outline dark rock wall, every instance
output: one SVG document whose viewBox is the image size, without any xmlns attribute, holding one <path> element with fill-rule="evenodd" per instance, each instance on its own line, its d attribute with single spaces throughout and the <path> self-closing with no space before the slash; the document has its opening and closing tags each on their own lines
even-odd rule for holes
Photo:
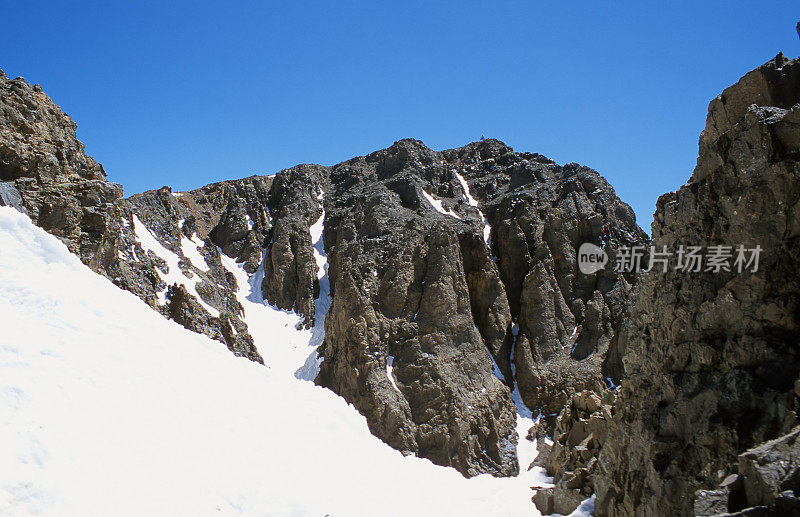
<svg viewBox="0 0 800 517">
<path fill-rule="evenodd" d="M 482 254 L 470 248 L 486 248 L 480 236 L 475 240 L 476 224 L 438 213 L 424 197 L 423 190 L 436 197 L 461 199 L 461 188 L 444 160 L 418 141 L 404 140 L 385 150 L 334 166 L 330 173 L 331 190 L 325 196 L 326 221 L 324 233 L 333 301 L 325 323 L 326 338 L 321 353 L 324 358 L 317 382 L 339 393 L 365 414 L 373 432 L 395 448 L 455 467 L 467 476 L 485 472 L 510 476 L 518 471 L 513 433 L 516 418 L 507 387 L 492 373 L 492 362 L 474 319 L 463 254 Z"/>
<path fill-rule="evenodd" d="M 259 175 L 238 180 L 231 180 L 213 184 L 180 194 L 179 201 L 186 206 L 194 220 L 198 235 L 207 236 L 227 255 L 237 259 L 249 273 L 254 273 L 261 263 L 265 245 L 269 240 L 272 229 L 272 225 L 268 200 L 273 178 Z"/>
<path fill-rule="evenodd" d="M 582 501 L 594 494 L 594 481 L 597 474 L 598 456 L 608 438 L 612 426 L 615 407 L 616 391 L 608 389 L 604 390 L 600 389 L 596 391 L 588 390 L 574 393 L 556 418 L 555 426 L 552 432 L 552 442 L 548 442 L 546 426 L 538 425 L 532 430 L 537 438 L 537 447 L 540 452 L 534 463 L 545 468 L 548 474 L 553 476 L 553 487 L 537 491 L 534 497 L 534 503 L 543 514 L 556 513 L 567 515 L 573 512 Z"/>
<path fill-rule="evenodd" d="M 318 269 L 315 259 L 309 228 L 322 216 L 321 199 L 327 185 L 327 168 L 316 165 L 300 165 L 277 174 L 269 194 L 269 208 L 273 216 L 273 227 L 268 239 L 264 261 L 264 280 L 262 284 L 262 292 L 265 300 L 282 309 L 293 310 L 304 318 L 305 326 L 310 327 L 314 325 L 315 309 L 314 299 L 319 296 Z"/>
<path fill-rule="evenodd" d="M 660 197 L 652 229 L 654 246 L 677 250 L 679 245 L 762 247 L 758 272 L 745 271 L 649 274 L 643 282 L 621 343 L 626 377 L 617 400 L 615 426 L 602 449 L 595 483 L 598 515 L 690 515 L 694 510 L 695 490 L 712 490 L 737 470 L 737 455 L 745 449 L 788 432 L 797 422 L 797 394 L 795 390 L 799 370 L 800 264 L 800 62 L 780 56 L 750 73 L 711 102 L 706 127 L 701 136 L 698 164 L 689 182 L 677 192 Z"/>
<path fill-rule="evenodd" d="M 647 240 L 627 206 L 620 202 L 609 185 L 593 170 L 573 165 L 562 167 L 539 155 L 517 153 L 497 140 L 486 140 L 458 149 L 435 153 L 416 140 L 400 140 L 390 148 L 334 166 L 330 172 L 331 191 L 325 195 L 325 239 L 333 300 L 328 316 L 319 383 L 336 391 L 365 414 L 374 433 L 398 449 L 432 459 L 436 463 L 454 466 L 467 476 L 489 471 L 497 476 L 517 473 L 513 431 L 515 418 L 509 390 L 517 380 L 525 402 L 538 411 L 557 412 L 577 385 L 594 385 L 603 378 L 602 365 L 618 322 L 611 313 L 623 305 L 634 278 L 626 279 L 612 270 L 584 277 L 576 270 L 575 249 L 584 241 L 606 246 L 643 244 Z M 515 321 L 520 327 L 515 348 Z M 484 233 L 486 221 L 492 226 L 488 236 Z"/>
<path fill-rule="evenodd" d="M 113 279 L 117 285 L 134 293 L 160 312 L 190 330 L 205 334 L 224 343 L 235 353 L 263 363 L 248 331 L 236 293 L 240 287 L 221 262 L 220 251 L 238 260 L 247 269 L 255 271 L 260 263 L 264 244 L 271 229 L 267 200 L 272 178 L 254 176 L 249 178 L 213 184 L 193 191 L 174 193 L 167 187 L 132 196 L 122 202 L 123 223 L 120 234 L 121 250 Z M 179 285 L 166 285 L 162 276 L 170 271 L 162 259 L 144 249 L 135 232 L 134 216 L 163 246 L 181 258 L 178 267 L 189 277 L 198 279 L 195 296 Z M 197 248 L 204 262 L 196 265 L 184 254 L 183 245 L 191 246 L 199 240 L 203 245 Z M 199 301 L 219 311 L 219 315 L 212 314 Z M 158 295 L 168 289 L 165 301 Z"/>
<path fill-rule="evenodd" d="M 609 346 L 616 340 L 620 319 L 636 275 L 615 273 L 615 250 L 622 246 L 645 246 L 648 238 L 637 225 L 632 210 L 617 198 L 611 186 L 593 170 L 574 164 L 559 166 L 539 154 L 515 153 L 508 147 L 496 141 L 482 141 L 443 154 L 471 186 L 491 227 L 491 247 L 505 292 L 510 316 L 519 325 L 512 357 L 508 346 L 500 347 L 495 359 L 505 374 L 512 358 L 516 370 L 515 378 L 526 406 L 549 415 L 562 409 L 571 393 L 591 388 L 609 376 L 617 381 L 621 373 L 621 363 L 608 355 Z M 589 275 L 581 274 L 577 264 L 577 248 L 587 242 L 603 247 L 611 257 L 606 268 Z"/>
</svg>

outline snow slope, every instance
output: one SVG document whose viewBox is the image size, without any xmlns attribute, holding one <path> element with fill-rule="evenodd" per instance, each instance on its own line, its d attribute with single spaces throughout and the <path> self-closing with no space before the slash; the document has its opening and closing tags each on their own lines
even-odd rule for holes
<svg viewBox="0 0 800 517">
<path fill-rule="evenodd" d="M 467 480 L 454 470 L 396 452 L 370 434 L 364 418 L 333 393 L 297 378 L 289 370 L 313 350 L 313 346 L 291 356 L 297 360 L 270 364 L 271 351 L 281 351 L 281 336 L 290 336 L 289 330 L 257 337 L 257 344 L 270 368 L 233 356 L 223 345 L 166 320 L 134 296 L 90 271 L 57 240 L 9 207 L 0 208 L 0 515 L 171 515 L 535 515 L 531 500 L 532 474 L 501 480 L 486 475 Z M 258 310 L 291 326 L 293 314 L 269 315 L 274 310 L 255 301 L 246 307 L 256 318 Z"/>
</svg>

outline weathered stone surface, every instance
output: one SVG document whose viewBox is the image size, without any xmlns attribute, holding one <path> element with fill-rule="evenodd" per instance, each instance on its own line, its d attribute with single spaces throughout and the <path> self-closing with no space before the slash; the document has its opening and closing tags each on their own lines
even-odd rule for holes
<svg viewBox="0 0 800 517">
<path fill-rule="evenodd" d="M 572 394 L 568 402 L 557 417 L 552 427 L 541 421 L 535 430 L 537 437 L 537 447 L 541 451 L 534 463 L 545 468 L 547 474 L 553 477 L 554 488 L 538 490 L 533 502 L 546 506 L 551 496 L 554 504 L 552 513 L 569 514 L 584 500 L 593 495 L 598 456 L 613 426 L 614 407 L 616 392 L 598 385 L 595 391 L 586 390 Z M 552 428 L 552 445 L 543 435 L 548 428 Z"/>
<path fill-rule="evenodd" d="M 800 478 L 800 429 L 796 427 L 793 431 L 777 439 L 766 442 L 739 455 L 738 462 L 738 474 L 733 474 L 721 483 L 719 488 L 712 490 L 698 490 L 695 494 L 694 515 L 800 515 L 800 500 L 795 496 Z"/>
<path fill-rule="evenodd" d="M 260 265 L 265 239 L 271 228 L 266 204 L 272 178 L 256 177 L 219 183 L 176 196 L 167 188 L 122 200 L 122 186 L 107 181 L 102 166 L 85 154 L 83 145 L 76 137 L 76 125 L 37 85 L 31 86 L 21 78 L 10 80 L 0 71 L 0 204 L 13 206 L 27 213 L 35 223 L 59 238 L 90 267 L 141 298 L 157 310 L 188 328 L 223 342 L 235 353 L 262 362 L 247 331 L 235 293 L 237 286 L 219 260 L 217 245 L 252 271 Z M 192 277 L 199 277 L 196 296 L 220 315 L 212 315 L 195 296 L 180 288 L 166 285 L 160 276 L 169 270 L 163 260 L 144 251 L 133 230 L 134 213 L 160 244 L 180 257 L 180 269 Z M 182 252 L 181 237 L 207 242 L 202 248 L 206 264 L 193 265 Z"/>
<path fill-rule="evenodd" d="M 695 495 L 693 510 L 695 516 L 709 516 L 727 513 L 728 507 L 728 491 L 723 489 L 715 490 L 698 490 Z"/>
<path fill-rule="evenodd" d="M 95 160 L 85 154 L 83 145 L 76 138 L 76 124 L 36 85 L 31 86 L 21 78 L 11 80 L 0 70 L 0 181 L 3 185 L 3 204 L 22 207 L 35 223 L 59 238 L 85 263 L 97 271 L 103 272 L 113 264 L 117 252 L 116 235 L 119 229 L 116 201 L 122 196 L 122 186 L 106 181 L 103 169 Z"/>
<path fill-rule="evenodd" d="M 606 358 L 635 278 L 632 274 L 623 275 L 614 271 L 615 249 L 624 246 L 644 246 L 648 238 L 636 224 L 632 210 L 618 199 L 610 185 L 593 170 L 574 164 L 559 166 L 539 154 L 515 153 L 500 142 L 488 140 L 443 153 L 447 160 L 469 182 L 491 227 L 491 247 L 507 296 L 510 318 L 519 324 L 512 356 L 506 355 L 508 348 L 497 346 L 493 356 L 502 370 L 512 359 L 516 367 L 516 380 L 526 406 L 546 414 L 558 413 L 573 392 L 593 388 L 608 377 L 618 381 L 622 364 Z M 590 275 L 581 274 L 577 262 L 577 248 L 585 242 L 594 243 L 609 252 L 611 262 L 606 268 Z"/>
<path fill-rule="evenodd" d="M 706 128 L 701 136 L 698 164 L 689 182 L 677 192 L 661 196 L 652 229 L 653 245 L 676 251 L 680 245 L 762 247 L 758 271 L 685 272 L 651 273 L 645 278 L 619 345 L 626 373 L 616 404 L 615 426 L 601 452 L 595 481 L 597 515 L 691 514 L 696 490 L 714 490 L 721 481 L 737 470 L 737 455 L 750 447 L 788 432 L 797 422 L 798 336 L 800 275 L 800 162 L 800 62 L 780 56 L 750 73 L 711 102 Z"/>
<path fill-rule="evenodd" d="M 500 278 L 481 238 L 483 226 L 463 212 L 458 218 L 438 213 L 424 195 L 463 199 L 463 190 L 446 161 L 417 141 L 404 140 L 385 150 L 334 166 L 330 173 L 331 185 L 325 196 L 325 239 L 333 301 L 326 320 L 322 367 L 317 381 L 339 393 L 365 414 L 373 432 L 396 449 L 426 457 L 439 464 L 453 466 L 467 476 L 487 472 L 502 476 L 517 473 L 515 415 L 508 388 L 492 373 L 492 362 L 472 312 L 472 305 L 490 307 L 500 304 L 493 321 L 504 321 L 500 339 L 505 341 L 511 320 L 502 311 L 502 285 L 494 284 L 493 298 L 474 302 L 468 283 L 469 274 L 476 286 L 485 280 L 478 268 L 494 268 L 493 278 Z M 470 255 L 468 267 L 461 257 Z"/>
<path fill-rule="evenodd" d="M 580 278 L 574 252 L 584 240 L 612 246 L 641 244 L 646 240 L 629 210 L 595 171 L 574 165 L 560 167 L 540 155 L 517 153 L 497 140 L 488 140 L 437 153 L 415 140 L 401 140 L 390 148 L 333 166 L 325 199 L 325 239 L 333 299 L 326 323 L 326 340 L 321 352 L 324 357 L 318 382 L 342 395 L 366 415 L 372 431 L 393 446 L 459 469 L 465 476 L 485 472 L 506 476 L 517 472 L 513 413 L 508 387 L 516 380 L 528 405 L 554 413 L 578 385 L 596 386 L 603 379 L 602 364 L 617 323 L 610 311 L 623 306 L 630 282 L 611 270 Z M 544 337 L 554 326 L 559 343 L 553 344 Z M 520 328 L 513 355 L 516 320 Z M 529 342 L 535 336 L 542 337 L 532 349 Z M 492 358 L 497 366 L 497 377 L 492 374 Z M 516 377 L 512 377 L 512 359 L 516 364 Z"/>
<path fill-rule="evenodd" d="M 84 180 L 104 179 L 106 175 L 100 165 L 93 159 L 85 154 L 83 145 L 76 138 L 76 124 L 57 106 L 52 102 L 39 85 L 30 85 L 21 77 L 11 80 L 0 71 L 0 181 L 8 181 L 31 177 L 41 184 L 80 178 Z"/>
<path fill-rule="evenodd" d="M 14 187 L 12 182 L 0 182 L 0 206 L 9 206 L 21 211 L 25 211 L 20 192 Z"/>
<path fill-rule="evenodd" d="M 309 228 L 322 216 L 321 197 L 327 186 L 327 168 L 316 165 L 300 165 L 281 172 L 276 176 L 269 194 L 269 209 L 273 219 L 273 226 L 264 261 L 265 276 L 262 285 L 263 297 L 272 304 L 282 309 L 293 310 L 304 317 L 305 325 L 309 327 L 314 324 L 315 310 L 314 299 L 319 296 L 318 269 L 314 256 Z"/>
<path fill-rule="evenodd" d="M 272 230 L 272 225 L 268 200 L 273 178 L 264 176 L 252 176 L 247 178 L 216 183 L 194 190 L 178 194 L 179 200 L 186 207 L 193 217 L 198 235 L 207 236 L 227 255 L 237 259 L 249 273 L 254 273 L 261 263 L 263 254 Z"/>
<path fill-rule="evenodd" d="M 554 487 L 538 490 L 532 499 L 537 509 L 544 515 L 556 514 L 563 515 L 569 515 L 578 507 L 585 498 L 580 491 L 566 488 L 561 486 Z"/>
<path fill-rule="evenodd" d="M 253 177 L 214 184 L 190 192 L 174 193 L 167 187 L 132 196 L 121 203 L 122 220 L 119 260 L 112 279 L 117 285 L 136 294 L 155 309 L 189 329 L 225 343 L 234 353 L 258 362 L 263 362 L 248 332 L 236 294 L 239 287 L 231 274 L 223 267 L 220 254 L 225 246 L 232 257 L 247 266 L 260 261 L 262 248 L 270 228 L 267 199 L 272 178 Z M 163 279 L 171 272 L 163 257 L 145 251 L 138 234 L 147 231 L 167 250 L 180 258 L 177 266 L 184 275 L 197 281 L 195 295 L 177 285 L 167 285 Z M 196 248 L 203 260 L 195 264 L 186 254 L 188 248 Z M 213 315 L 205 305 L 220 313 Z M 136 229 L 137 223 L 146 227 Z"/>
<path fill-rule="evenodd" d="M 790 433 L 779 438 L 765 443 L 747 451 L 739 456 L 739 477 L 741 478 L 747 506 L 760 506 L 775 507 L 779 498 L 783 499 L 782 504 L 787 505 L 797 492 L 800 484 L 800 430 L 796 429 Z"/>
</svg>

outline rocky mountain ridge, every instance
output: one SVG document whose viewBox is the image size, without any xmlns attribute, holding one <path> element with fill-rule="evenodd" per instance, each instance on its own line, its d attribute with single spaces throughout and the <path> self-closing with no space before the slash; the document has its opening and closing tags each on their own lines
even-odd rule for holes
<svg viewBox="0 0 800 517">
<path fill-rule="evenodd" d="M 250 335 L 230 260 L 258 280 L 264 302 L 302 316 L 301 327 L 324 329 L 324 339 L 312 364 L 315 382 L 338 393 L 366 417 L 372 432 L 392 447 L 474 475 L 512 476 L 531 466 L 518 464 L 517 441 L 536 438 L 541 452 L 536 462 L 554 476 L 555 487 L 537 492 L 534 503 L 543 513 L 568 513 L 593 494 L 598 515 L 739 511 L 751 506 L 793 508 L 794 466 L 768 478 L 761 466 L 796 461 L 791 430 L 797 422 L 797 252 L 800 65 L 779 55 L 712 101 L 696 170 L 686 187 L 660 198 L 653 228 L 653 246 L 759 244 L 766 249 L 760 275 L 616 272 L 617 250 L 651 245 L 629 208 L 597 172 L 576 164 L 559 165 L 539 154 L 519 153 L 493 138 L 437 153 L 412 138 L 333 166 L 299 165 L 276 174 L 221 182 L 184 193 L 165 188 L 125 198 L 75 137 L 75 124 L 36 86 L 0 74 L 0 202 L 25 211 L 34 222 L 59 238 L 91 268 L 137 296 L 166 317 L 225 344 L 235 354 L 270 365 Z M 579 271 L 577 249 L 587 242 L 607 251 L 610 265 L 589 275 Z M 517 434 L 518 411 L 529 408 L 542 417 L 526 437 Z M 325 249 L 314 245 L 311 228 L 320 227 Z"/>
<path fill-rule="evenodd" d="M 102 169 L 84 154 L 71 121 L 38 89 L 18 79 L 4 82 L 3 111 L 6 130 L 4 189 L 18 191 L 22 206 L 43 226 L 64 239 L 90 266 L 179 324 L 225 343 L 236 354 L 263 361 L 250 336 L 235 295 L 236 283 L 220 262 L 220 253 L 238 260 L 250 274 L 263 267 L 262 295 L 274 306 L 301 314 L 307 327 L 314 326 L 320 274 L 308 228 L 322 216 L 332 303 L 325 322 L 325 340 L 319 352 L 323 362 L 316 382 L 336 391 L 366 415 L 373 432 L 399 450 L 458 468 L 464 474 L 516 475 L 516 411 L 510 395 L 515 387 L 528 405 L 552 414 L 578 385 L 602 382 L 605 355 L 618 323 L 615 316 L 634 280 L 608 272 L 585 278 L 576 271 L 575 248 L 584 240 L 612 246 L 645 242 L 631 211 L 595 171 L 572 164 L 562 167 L 540 155 L 514 152 L 496 139 L 437 153 L 415 140 L 402 140 L 387 149 L 329 167 L 303 164 L 272 176 L 230 181 L 179 194 L 166 187 L 122 200 L 120 187 L 102 180 Z M 60 227 L 46 224 L 45 216 L 63 204 L 62 212 L 78 214 Z M 51 163 L 38 155 L 72 156 L 40 173 L 26 163 Z M 47 116 L 30 131 L 12 131 L 20 121 L 36 120 L 43 113 Z M 37 193 L 57 178 L 58 200 Z M 62 198 L 75 184 L 90 192 L 88 202 L 76 195 Z M 95 196 L 102 200 L 103 213 L 94 217 Z"/>
<path fill-rule="evenodd" d="M 558 417 L 551 447 L 544 445 L 538 460 L 554 478 L 556 487 L 536 493 L 536 505 L 544 511 L 568 512 L 583 497 L 596 493 L 596 515 L 796 515 L 800 511 L 795 482 L 799 458 L 796 446 L 800 364 L 798 360 L 798 225 L 800 210 L 800 118 L 800 61 L 779 56 L 749 73 L 710 103 L 706 127 L 700 138 L 698 165 L 685 187 L 660 197 L 652 227 L 653 247 L 657 250 L 719 249 L 728 253 L 729 267 L 716 270 L 704 263 L 698 271 L 678 271 L 674 255 L 672 267 L 643 274 L 620 328 L 614 353 L 624 365 L 623 381 L 617 390 L 590 390 L 575 395 Z M 736 266 L 737 247 L 749 250 L 759 247 L 759 262 Z"/>
</svg>

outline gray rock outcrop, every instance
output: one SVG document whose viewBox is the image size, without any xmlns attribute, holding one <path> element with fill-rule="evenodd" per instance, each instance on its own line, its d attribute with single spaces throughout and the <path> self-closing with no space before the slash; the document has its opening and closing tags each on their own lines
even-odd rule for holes
<svg viewBox="0 0 800 517">
<path fill-rule="evenodd" d="M 581 502 L 595 493 L 595 479 L 597 475 L 598 457 L 613 427 L 613 419 L 615 411 L 616 391 L 599 386 L 594 390 L 588 390 L 574 393 L 556 419 L 552 434 L 552 444 L 548 444 L 545 434 L 546 430 L 535 429 L 538 439 L 537 443 L 540 453 L 534 464 L 544 467 L 547 473 L 553 477 L 554 487 L 537 491 L 533 500 L 539 510 L 544 514 L 556 513 L 566 515 L 572 513 Z"/>
<path fill-rule="evenodd" d="M 266 248 L 264 263 L 265 276 L 262 285 L 262 292 L 265 300 L 282 309 L 293 310 L 304 318 L 305 326 L 310 327 L 314 325 L 315 309 L 314 301 L 319 295 L 318 268 L 316 263 L 309 229 L 322 215 L 321 201 L 327 186 L 327 168 L 316 165 L 300 165 L 280 172 L 276 176 L 269 194 L 269 207 L 273 216 L 273 227 Z"/>
<path fill-rule="evenodd" d="M 10 80 L 0 71 L 0 205 L 14 206 L 28 214 L 34 223 L 61 239 L 84 263 L 119 286 L 132 292 L 167 317 L 174 319 L 190 330 L 203 333 L 226 344 L 234 353 L 262 362 L 244 323 L 236 296 L 237 284 L 221 264 L 217 247 L 245 264 L 246 269 L 253 272 L 259 265 L 266 235 L 271 230 L 266 201 L 272 178 L 252 178 L 224 182 L 176 196 L 167 188 L 123 199 L 121 185 L 107 181 L 103 167 L 85 153 L 83 144 L 76 138 L 76 124 L 36 85 L 31 86 L 21 78 Z M 170 268 L 162 258 L 146 251 L 134 231 L 134 213 L 162 247 L 179 256 L 179 264 L 171 266 L 197 283 L 196 294 L 165 283 L 162 276 L 170 273 Z M 181 237 L 209 244 L 201 247 L 205 264 L 192 264 L 182 251 Z"/>
<path fill-rule="evenodd" d="M 254 272 L 260 263 L 264 245 L 271 230 L 271 225 L 267 203 L 272 178 L 255 176 L 209 185 L 197 190 L 174 193 L 168 187 L 135 195 L 120 202 L 122 217 L 119 258 L 111 279 L 119 286 L 134 293 L 158 311 L 189 329 L 225 343 L 234 353 L 258 362 L 263 362 L 248 331 L 237 295 L 240 287 L 233 276 L 222 264 L 221 253 L 237 259 L 245 269 Z M 141 236 L 148 232 L 166 251 L 161 254 L 174 254 L 179 260 L 172 265 L 165 263 L 165 257 L 145 249 Z M 183 283 L 195 285 L 194 292 L 188 292 Z M 195 263 L 189 256 L 195 254 Z"/>
</svg>

